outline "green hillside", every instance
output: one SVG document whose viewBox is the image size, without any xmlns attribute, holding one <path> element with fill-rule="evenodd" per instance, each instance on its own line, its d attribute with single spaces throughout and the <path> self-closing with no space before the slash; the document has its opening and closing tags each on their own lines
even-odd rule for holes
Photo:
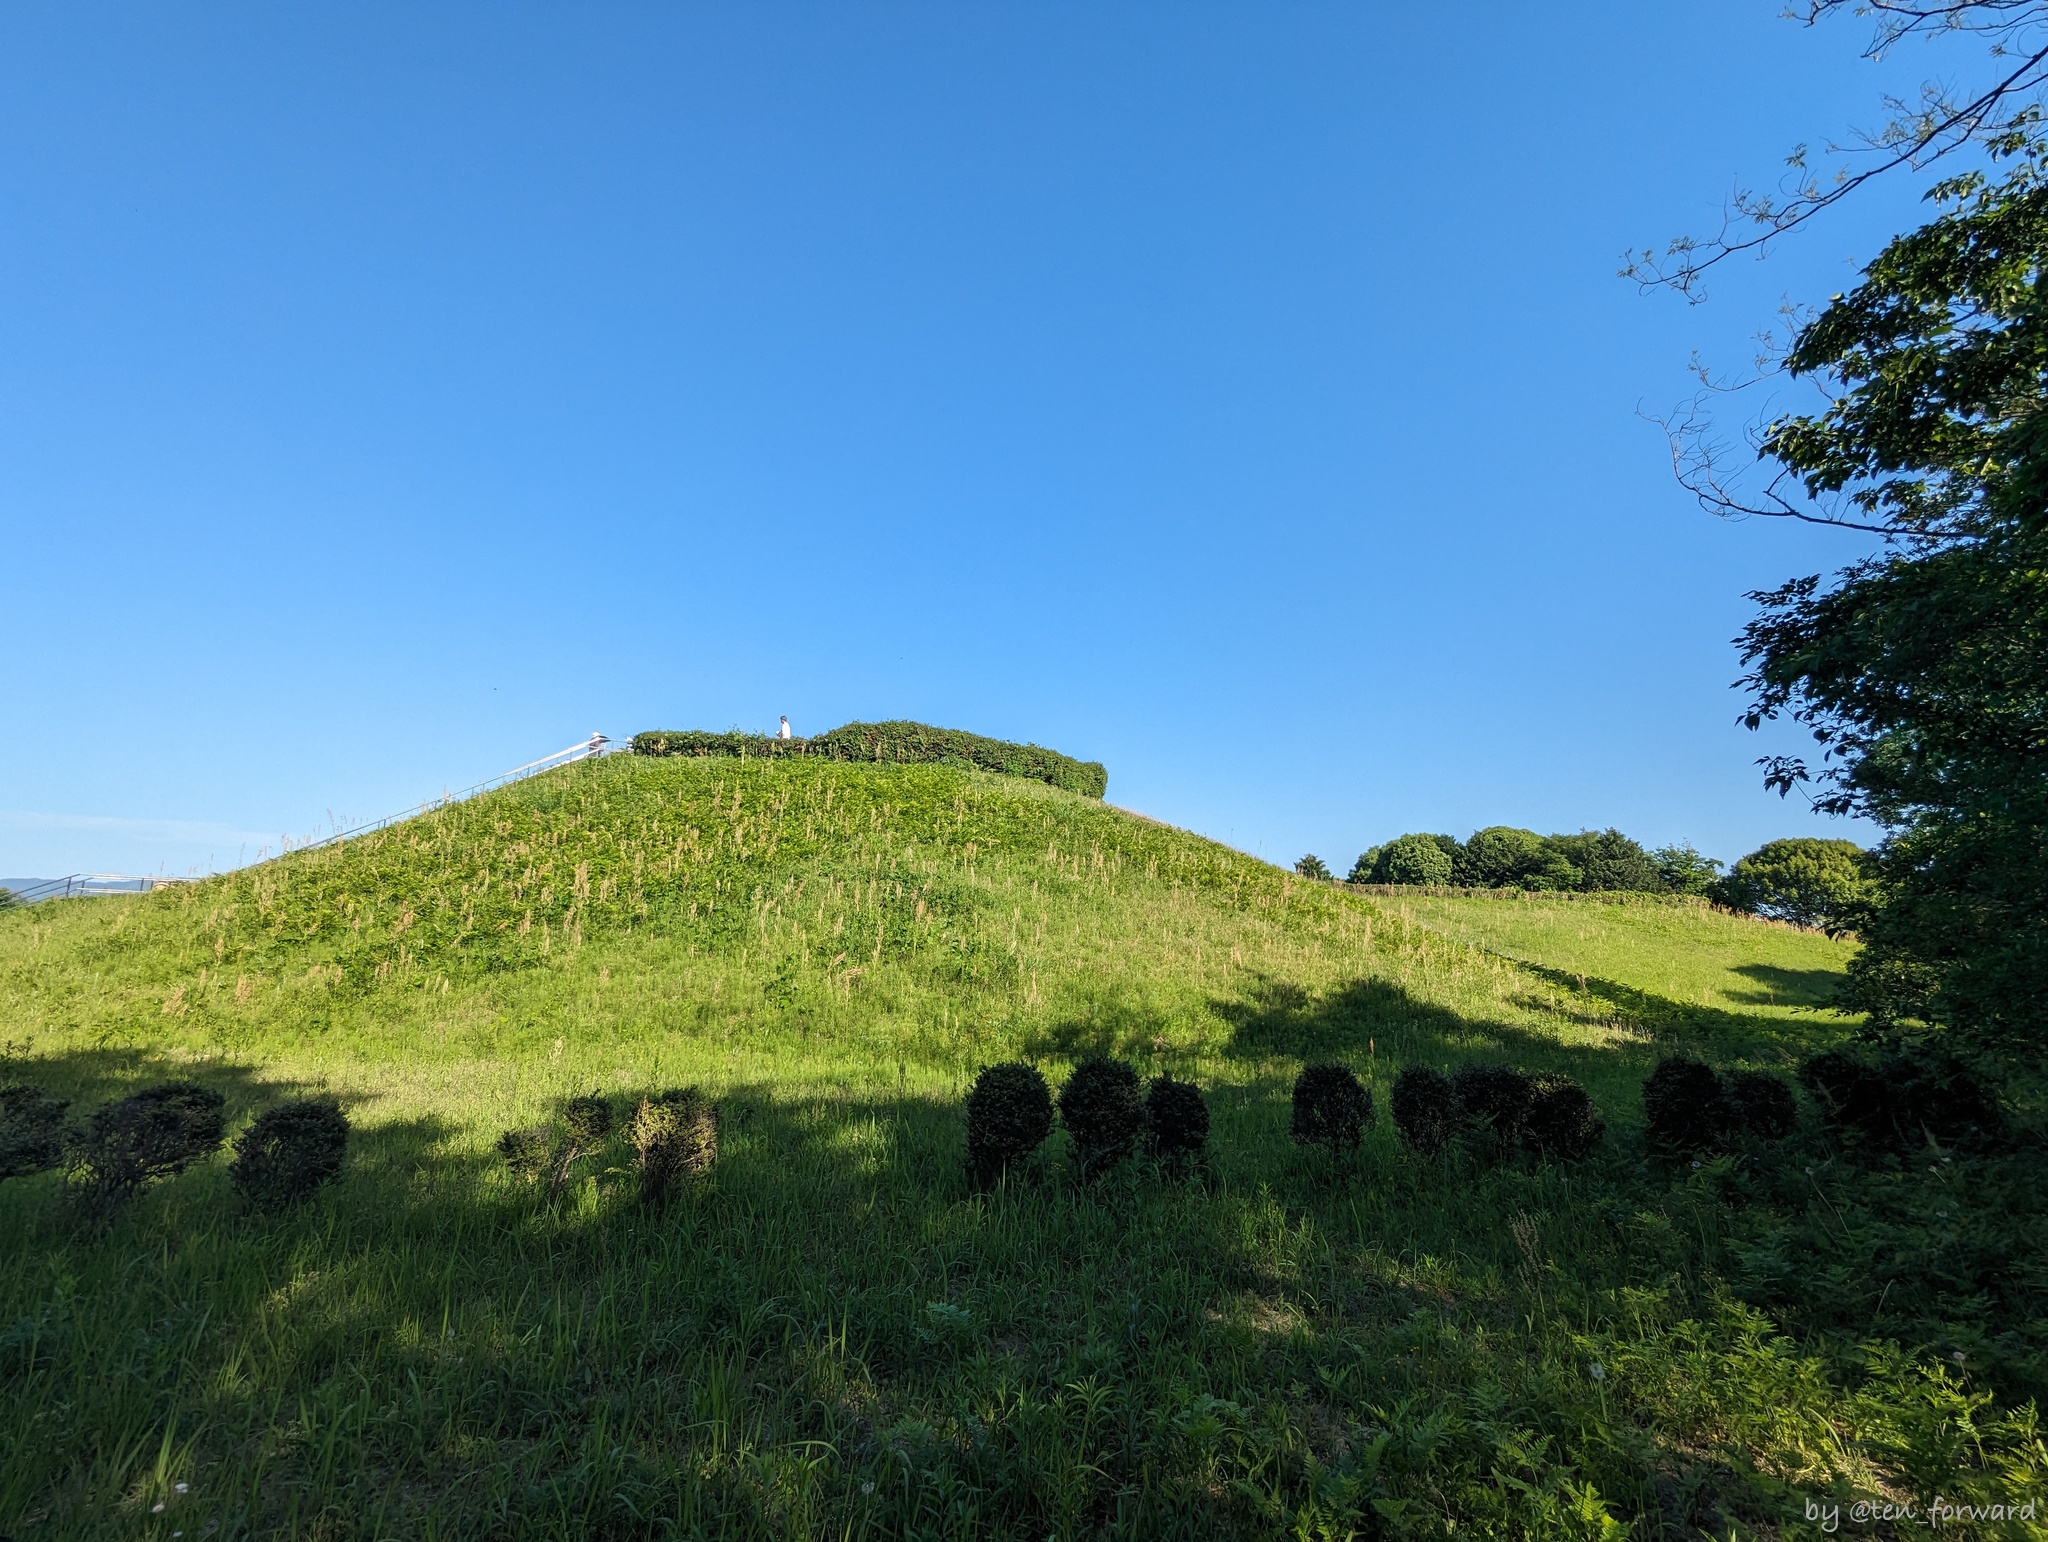
<svg viewBox="0 0 2048 1542">
<path fill-rule="evenodd" d="M 1962 1171 L 1859 1177 L 1819 1147 L 1775 1176 L 1725 1161 L 1674 1173 L 1642 1158 L 1638 1083 L 1659 1054 L 1683 1046 L 1718 1064 L 1782 1069 L 1845 1029 L 1812 1007 L 1849 945 L 1686 907 L 1367 897 L 1294 879 L 1241 854 L 1052 786 L 958 767 L 622 756 L 579 764 L 372 835 L 149 897 L 61 902 L 0 915 L 0 1029 L 6 1074 L 93 1105 L 147 1082 L 190 1077 L 226 1091 L 234 1119 L 308 1089 L 341 1095 L 359 1131 L 343 1180 L 281 1219 L 244 1214 L 216 1162 L 154 1187 L 104 1232 L 82 1227 L 54 1174 L 0 1185 L 0 1531 L 15 1538 L 154 1536 L 1652 1536 L 1665 1521 L 1762 1529 L 1804 1502 L 1932 1481 L 1951 1496 L 2042 1477 L 2038 1447 L 2004 1414 L 2043 1384 L 2038 1250 L 1886 1280 L 1897 1215 Z M 1076 1057 L 1100 1049 L 1201 1082 L 1215 1117 L 1208 1171 L 1182 1183 L 1135 1165 L 1083 1189 L 1054 1141 L 1008 1189 L 978 1198 L 964 1183 L 959 1101 L 980 1065 L 1027 1057 L 1057 1084 Z M 658 1217 L 599 1169 L 551 1204 L 506 1174 L 494 1140 L 592 1090 L 619 1098 L 695 1082 L 723 1102 L 722 1157 L 705 1190 Z M 1383 1114 L 1396 1070 L 1480 1058 L 1569 1072 L 1587 1084 L 1611 1128 L 1601 1152 L 1574 1167 L 1407 1153 Z M 1289 1143 L 1287 1091 L 1306 1058 L 1345 1058 L 1371 1082 L 1383 1115 L 1358 1158 L 1340 1168 Z M 1948 1199 L 1958 1227 L 2035 1201 L 1990 1162 Z"/>
</svg>

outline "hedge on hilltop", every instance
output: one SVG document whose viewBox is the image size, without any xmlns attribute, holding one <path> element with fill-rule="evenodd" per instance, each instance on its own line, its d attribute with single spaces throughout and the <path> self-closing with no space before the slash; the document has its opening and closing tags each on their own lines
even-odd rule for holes
<svg viewBox="0 0 2048 1542">
<path fill-rule="evenodd" d="M 1008 742 L 962 731 L 900 720 L 873 724 L 850 723 L 813 737 L 784 739 L 746 732 L 652 731 L 635 734 L 630 745 L 635 754 L 651 756 L 742 756 L 762 758 L 798 757 L 894 764 L 929 763 L 966 765 L 997 773 L 1036 780 L 1089 797 L 1100 798 L 1106 793 L 1107 771 L 1101 763 L 1079 761 L 1040 746 Z"/>
</svg>

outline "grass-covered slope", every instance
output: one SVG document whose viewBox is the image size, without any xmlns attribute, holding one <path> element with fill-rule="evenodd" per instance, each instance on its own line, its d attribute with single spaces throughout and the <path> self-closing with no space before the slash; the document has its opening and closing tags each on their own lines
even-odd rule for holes
<svg viewBox="0 0 2048 1542">
<path fill-rule="evenodd" d="M 67 902 L 0 916 L 0 1029 L 6 1074 L 92 1104 L 148 1081 L 187 1076 L 227 1092 L 234 1123 L 288 1092 L 338 1093 L 360 1132 L 341 1182 L 281 1219 L 245 1214 L 216 1163 L 155 1187 L 105 1232 L 82 1230 L 54 1175 L 0 1184 L 0 1530 L 17 1538 L 144 1536 L 1181 1535 L 1651 1535 L 1667 1516 L 1762 1527 L 1814 1496 L 1933 1482 L 1951 1495 L 2032 1477 L 2024 1434 L 1981 1406 L 1982 1444 L 1946 1438 L 1973 1385 L 2012 1403 L 2038 1381 L 2036 1263 L 1971 1257 L 1889 1283 L 1872 1259 L 1943 1174 L 1876 1191 L 1814 1149 L 1823 1177 L 1665 1169 L 1642 1159 L 1636 1084 L 1663 1049 L 1781 1069 L 1840 1025 L 1671 972 L 1691 942 L 1740 980 L 1812 979 L 1840 964 L 1843 945 L 1667 906 L 1632 959 L 1633 907 L 1585 938 L 1529 936 L 1533 907 L 1428 911 L 1298 881 L 1235 852 L 1047 786 L 950 767 L 619 757 L 581 764 L 368 837 L 151 897 Z M 1398 1066 L 1489 1057 L 1579 1076 L 1613 1128 L 1600 1155 L 1574 1168 L 1412 1156 L 1382 1121 L 1349 1167 L 1300 1156 L 1287 1142 L 1287 1088 L 1306 1058 L 1346 1058 L 1385 1100 Z M 1079 1189 L 1056 1141 L 1005 1191 L 977 1198 L 963 1179 L 959 1098 L 981 1064 L 1034 1058 L 1052 1077 L 1092 1049 L 1199 1080 L 1216 1117 L 1208 1172 L 1176 1184 L 1138 1167 Z M 550 1206 L 507 1178 L 494 1138 L 594 1089 L 620 1097 L 695 1081 L 725 1103 L 721 1162 L 705 1191 L 656 1217 L 598 1172 Z M 1946 1202 L 1959 1215 L 2032 1203 L 1997 1166 Z M 1895 1363 L 1858 1347 L 1888 1336 L 1910 1346 Z"/>
</svg>

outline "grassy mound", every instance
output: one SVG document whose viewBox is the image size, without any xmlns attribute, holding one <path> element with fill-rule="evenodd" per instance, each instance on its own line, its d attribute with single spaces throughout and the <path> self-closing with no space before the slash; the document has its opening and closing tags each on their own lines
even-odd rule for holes
<svg viewBox="0 0 2048 1542">
<path fill-rule="evenodd" d="M 158 895 L 62 902 L 0 916 L 1 1082 L 31 1082 L 85 1110 L 152 1081 L 193 1080 L 227 1095 L 230 1134 L 285 1096 L 338 1096 L 354 1130 L 342 1176 L 276 1216 L 237 1204 L 221 1158 L 148 1188 L 106 1229 L 82 1228 L 57 1173 L 0 1186 L 0 1530 L 19 1539 L 109 1534 L 412 1536 L 1398 1535 L 1614 1536 L 1616 1524 L 1759 1527 L 1860 1493 L 1985 1494 L 2041 1479 L 2017 1406 L 2043 1384 L 2041 1259 L 1983 1229 L 2041 1208 L 2030 1165 L 1962 1156 L 1865 1174 L 1806 1131 L 1775 1169 L 1646 1161 L 1638 1086 L 1663 1052 L 1777 1071 L 1842 1034 L 1779 988 L 1839 970 L 1844 944 L 1677 907 L 1575 908 L 1545 938 L 1515 934 L 1544 908 L 1508 900 L 1398 903 L 1353 895 L 1057 788 L 953 766 L 623 757 L 584 763 L 360 839 Z M 1461 1144 L 1420 1156 L 1380 1120 L 1354 1160 L 1317 1160 L 1288 1141 L 1289 1091 L 1305 1062 L 1348 1063 L 1384 1105 L 1400 1068 L 1476 1059 L 1576 1077 L 1610 1128 L 1594 1155 L 1572 1165 Z M 985 1194 L 968 1174 L 961 1102 L 983 1065 L 1035 1062 L 1053 1085 L 1098 1053 L 1201 1085 L 1212 1115 L 1204 1167 L 1172 1182 L 1140 1159 L 1080 1185 L 1062 1132 Z M 619 1105 L 685 1085 L 719 1102 L 717 1166 L 663 1207 L 644 1206 L 623 1133 L 558 1195 L 509 1176 L 495 1142 L 597 1092 Z M 1728 986 L 1704 1001 L 1674 961 L 1698 954 Z"/>
</svg>

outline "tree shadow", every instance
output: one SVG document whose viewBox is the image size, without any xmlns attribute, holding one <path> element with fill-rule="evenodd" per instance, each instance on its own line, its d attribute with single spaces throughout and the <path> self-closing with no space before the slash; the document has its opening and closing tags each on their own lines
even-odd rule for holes
<svg viewBox="0 0 2048 1542">
<path fill-rule="evenodd" d="M 1768 964 L 1753 963 L 1734 966 L 1734 972 L 1756 981 L 1764 988 L 1758 991 L 1726 992 L 1732 999 L 1764 1005 L 1787 1005 L 1824 1008 L 1830 1005 L 1846 976 L 1843 971 L 1823 969 L 1792 969 Z"/>
<path fill-rule="evenodd" d="M 1798 1025 L 1723 1009 L 1688 1005 L 1611 981 L 1527 964 L 1515 965 L 1529 985 L 1518 1001 L 1569 1028 L 1586 1029 L 1590 1042 L 1573 1042 L 1495 1017 L 1462 1013 L 1419 998 L 1399 983 L 1366 977 L 1313 997 L 1292 983 L 1259 976 L 1241 1000 L 1211 999 L 1210 1010 L 1233 1026 L 1226 1054 L 1245 1061 L 1338 1059 L 1360 1066 L 1384 1056 L 1395 1064 L 1422 1063 L 1448 1069 L 1468 1060 L 1506 1061 L 1530 1070 L 1562 1070 L 1593 1086 L 1638 1083 L 1663 1055 L 1682 1049 L 1719 1063 L 1784 1063 L 1811 1049 Z"/>
</svg>

